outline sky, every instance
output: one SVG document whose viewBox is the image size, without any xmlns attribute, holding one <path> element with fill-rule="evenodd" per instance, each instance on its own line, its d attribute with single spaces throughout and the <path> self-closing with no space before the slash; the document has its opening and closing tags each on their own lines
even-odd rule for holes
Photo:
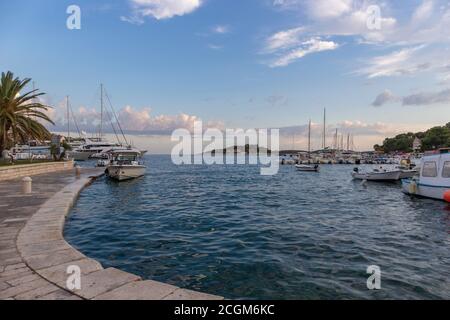
<svg viewBox="0 0 450 320">
<path fill-rule="evenodd" d="M 150 153 L 170 153 L 170 134 L 177 128 L 192 128 L 194 121 L 202 120 L 205 127 L 232 128 L 281 128 L 281 148 L 305 149 L 307 144 L 307 123 L 311 119 L 313 123 L 313 147 L 320 147 L 323 109 L 327 108 L 327 144 L 331 145 L 336 128 L 343 135 L 352 134 L 357 150 L 367 150 L 387 137 L 409 131 L 418 131 L 450 122 L 450 3 L 443 0 L 374 1 L 361 0 L 73 0 L 17 0 L 0 2 L 0 71 L 11 71 L 21 78 L 32 78 L 36 87 L 46 93 L 42 101 L 54 107 L 49 113 L 57 124 L 49 129 L 58 132 L 66 130 L 65 96 L 69 95 L 74 115 L 82 131 L 98 132 L 100 108 L 100 83 L 102 83 L 123 127 L 135 144 L 150 149 Z M 80 7 L 81 29 L 69 29 L 66 23 L 71 14 L 66 11 L 71 4 Z"/>
</svg>

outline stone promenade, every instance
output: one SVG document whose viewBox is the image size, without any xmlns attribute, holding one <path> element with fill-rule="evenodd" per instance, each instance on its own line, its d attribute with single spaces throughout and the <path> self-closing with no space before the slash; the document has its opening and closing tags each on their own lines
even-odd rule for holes
<svg viewBox="0 0 450 320">
<path fill-rule="evenodd" d="M 33 176 L 33 193 L 24 195 L 21 188 L 21 179 L 0 182 L 0 300 L 88 300 L 92 299 L 101 300 L 211 300 L 224 299 L 220 297 L 179 288 L 174 286 L 149 280 L 144 281 L 139 277 L 114 268 L 104 269 L 99 262 L 85 256 L 67 243 L 63 237 L 63 231 L 65 219 L 82 189 L 91 183 L 91 181 L 102 174 L 102 169 L 82 169 L 81 175 L 77 177 L 74 170 L 70 170 Z M 80 274 L 81 288 L 72 290 L 67 289 L 68 270 L 74 267 L 79 268 Z"/>
</svg>

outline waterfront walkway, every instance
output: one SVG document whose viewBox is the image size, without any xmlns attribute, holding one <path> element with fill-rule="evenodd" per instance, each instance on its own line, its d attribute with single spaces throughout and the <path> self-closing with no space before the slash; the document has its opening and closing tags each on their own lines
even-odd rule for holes
<svg viewBox="0 0 450 320">
<path fill-rule="evenodd" d="M 33 193 L 24 195 L 21 188 L 21 179 L 0 182 L 0 300 L 29 300 L 33 299 L 52 300 L 86 300 L 90 299 L 107 300 L 135 299 L 142 300 L 173 299 L 180 300 L 202 300 L 223 299 L 220 297 L 196 292 L 149 280 L 144 281 L 139 277 L 114 268 L 104 269 L 99 262 L 85 256 L 67 243 L 63 237 L 64 221 L 80 191 L 94 179 L 102 174 L 101 169 L 83 169 L 81 175 L 77 177 L 74 170 L 70 170 L 33 176 Z M 67 288 L 67 280 L 71 274 L 67 272 L 75 266 L 81 273 L 81 288 L 72 291 Z"/>
</svg>

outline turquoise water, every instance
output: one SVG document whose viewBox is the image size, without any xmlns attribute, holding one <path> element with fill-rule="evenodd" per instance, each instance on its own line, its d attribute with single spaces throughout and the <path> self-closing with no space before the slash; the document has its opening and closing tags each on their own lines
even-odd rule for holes
<svg viewBox="0 0 450 320">
<path fill-rule="evenodd" d="M 245 299 L 417 299 L 450 298 L 450 208 L 444 202 L 422 199 L 413 199 L 401 193 L 399 184 L 369 183 L 365 186 L 351 179 L 352 166 L 323 166 L 320 173 L 300 173 L 290 166 L 281 167 L 278 175 L 272 177 L 260 176 L 258 166 L 174 166 L 168 156 L 148 156 L 146 160 L 148 165 L 147 176 L 133 181 L 118 183 L 102 178 L 83 191 L 66 224 L 65 237 L 73 245 L 88 256 L 97 259 L 106 267 L 112 266 L 137 274 L 143 277 L 231 298 Z M 368 265 L 378 265 L 381 269 L 381 291 L 369 291 L 366 286 Z"/>
</svg>

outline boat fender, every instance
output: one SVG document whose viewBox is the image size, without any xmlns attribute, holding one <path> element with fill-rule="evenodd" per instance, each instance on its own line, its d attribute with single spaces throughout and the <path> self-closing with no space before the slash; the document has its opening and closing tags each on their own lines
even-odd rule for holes
<svg viewBox="0 0 450 320">
<path fill-rule="evenodd" d="M 411 181 L 409 187 L 409 193 L 412 194 L 416 194 L 417 192 L 417 183 L 415 181 Z"/>
<path fill-rule="evenodd" d="M 449 203 L 450 203 L 450 190 L 448 190 L 444 192 L 444 200 Z"/>
</svg>

